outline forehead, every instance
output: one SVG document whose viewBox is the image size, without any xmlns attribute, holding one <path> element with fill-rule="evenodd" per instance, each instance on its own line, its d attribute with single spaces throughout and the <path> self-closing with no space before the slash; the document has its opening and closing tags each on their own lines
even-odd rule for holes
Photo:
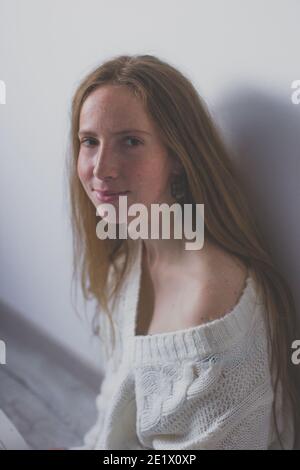
<svg viewBox="0 0 300 470">
<path fill-rule="evenodd" d="M 143 105 L 139 98 L 135 96 L 131 90 L 124 86 L 119 86 L 107 85 L 98 88 L 89 95 L 84 102 L 80 114 L 80 127 L 91 127 L 98 131 L 103 130 L 118 130 L 123 127 L 137 127 L 145 130 L 154 131 L 154 126 Z"/>
</svg>

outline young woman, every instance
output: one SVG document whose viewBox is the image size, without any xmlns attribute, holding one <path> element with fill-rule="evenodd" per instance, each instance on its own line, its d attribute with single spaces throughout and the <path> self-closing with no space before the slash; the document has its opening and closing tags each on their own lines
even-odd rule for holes
<svg viewBox="0 0 300 470">
<path fill-rule="evenodd" d="M 74 239 L 74 275 L 79 273 L 85 299 L 96 299 L 97 332 L 109 349 L 104 378 L 97 401 L 98 416 L 95 424 L 85 437 L 82 449 L 247 449 L 293 448 L 296 435 L 297 401 L 296 378 L 290 358 L 292 340 L 297 338 L 295 305 L 288 286 L 274 264 L 248 207 L 232 162 L 208 111 L 190 81 L 171 65 L 150 55 L 116 57 L 102 64 L 82 81 L 74 96 L 72 106 L 72 151 L 69 163 L 71 216 Z M 104 204 L 108 202 L 118 209 L 121 195 L 126 195 L 128 206 L 139 202 L 151 213 L 152 204 L 187 204 L 204 204 L 204 246 L 199 250 L 185 250 L 185 236 L 176 240 L 172 224 L 170 238 L 98 238 L 96 231 L 97 223 L 105 218 Z"/>
</svg>

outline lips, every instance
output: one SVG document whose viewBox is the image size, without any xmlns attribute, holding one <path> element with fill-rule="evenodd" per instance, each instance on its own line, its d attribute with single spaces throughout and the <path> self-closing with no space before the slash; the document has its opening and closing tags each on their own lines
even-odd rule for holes
<svg viewBox="0 0 300 470">
<path fill-rule="evenodd" d="M 116 192 L 108 191 L 102 191 L 93 189 L 98 200 L 104 202 L 108 202 L 116 199 L 120 196 L 125 195 L 129 193 L 129 191 Z"/>
</svg>

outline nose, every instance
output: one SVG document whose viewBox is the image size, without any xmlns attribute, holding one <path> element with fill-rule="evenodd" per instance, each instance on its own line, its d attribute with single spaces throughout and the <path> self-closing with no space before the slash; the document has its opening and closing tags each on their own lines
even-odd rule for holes
<svg viewBox="0 0 300 470">
<path fill-rule="evenodd" d="M 107 179 L 116 178 L 118 175 L 118 171 L 116 159 L 114 157 L 112 152 L 106 147 L 102 146 L 97 153 L 97 157 L 95 165 L 93 169 L 93 175 L 100 179 Z"/>
</svg>

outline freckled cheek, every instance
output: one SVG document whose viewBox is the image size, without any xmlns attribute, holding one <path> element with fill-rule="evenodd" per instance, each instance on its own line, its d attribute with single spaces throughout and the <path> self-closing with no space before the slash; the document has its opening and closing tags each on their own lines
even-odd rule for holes
<svg viewBox="0 0 300 470">
<path fill-rule="evenodd" d="M 153 170 L 149 171 L 145 168 L 143 171 L 139 171 L 131 175 L 131 187 L 134 188 L 134 195 L 136 199 L 136 202 L 143 203 L 147 205 L 157 199 L 160 195 L 162 191 L 161 182 L 157 174 Z"/>
<path fill-rule="evenodd" d="M 168 172 L 166 167 L 159 162 L 158 161 L 156 165 L 154 161 L 152 165 L 144 172 L 143 180 L 145 185 L 158 189 L 162 189 L 166 184 L 168 180 Z"/>
<path fill-rule="evenodd" d="M 84 184 L 88 183 L 92 176 L 92 166 L 85 161 L 79 156 L 77 164 L 77 172 L 78 176 L 82 183 L 83 184 Z"/>
</svg>

